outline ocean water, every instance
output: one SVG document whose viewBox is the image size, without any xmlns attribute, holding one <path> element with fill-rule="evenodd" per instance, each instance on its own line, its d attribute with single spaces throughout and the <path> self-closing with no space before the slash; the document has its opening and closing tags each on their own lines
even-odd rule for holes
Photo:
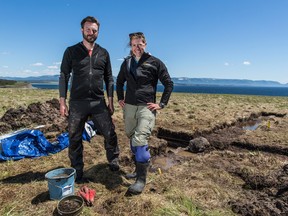
<svg viewBox="0 0 288 216">
<path fill-rule="evenodd" d="M 207 85 L 196 85 L 194 86 L 175 86 L 174 88 L 174 92 L 180 92 L 195 93 L 216 94 L 227 94 L 248 95 L 252 95 L 271 96 L 283 96 L 287 97 L 288 95 L 288 87 L 267 87 L 245 86 L 229 86 Z M 163 92 L 163 87 L 159 85 L 159 90 Z"/>
<path fill-rule="evenodd" d="M 191 93 L 200 94 L 228 94 L 247 95 L 251 95 L 272 96 L 281 96 L 288 97 L 288 87 L 271 87 L 237 86 L 229 86 L 207 85 L 175 85 L 174 88 L 173 92 Z M 32 83 L 32 86 L 36 88 L 43 89 L 58 89 L 58 85 L 56 84 L 38 83 Z M 163 92 L 163 87 L 164 86 L 160 85 L 157 87 L 157 91 L 162 92 Z"/>
</svg>

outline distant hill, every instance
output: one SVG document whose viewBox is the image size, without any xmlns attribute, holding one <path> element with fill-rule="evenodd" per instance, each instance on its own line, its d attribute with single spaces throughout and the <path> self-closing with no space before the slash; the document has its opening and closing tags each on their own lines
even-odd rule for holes
<svg viewBox="0 0 288 216">
<path fill-rule="evenodd" d="M 59 75 L 45 75 L 43 76 L 37 76 L 33 77 L 35 76 L 25 77 L 0 77 L 0 79 L 12 80 L 19 81 L 24 81 L 32 83 L 35 82 L 53 82 L 57 81 L 58 83 L 59 79 Z"/>
<path fill-rule="evenodd" d="M 173 79 L 172 77 L 173 82 L 178 85 L 220 85 L 239 86 L 267 86 L 274 87 L 272 86 L 279 87 L 288 87 L 288 84 L 282 84 L 276 81 L 258 80 L 238 79 L 223 79 L 203 78 L 197 78 L 177 77 L 179 78 L 174 77 Z"/>
<path fill-rule="evenodd" d="M 175 85 L 217 85 L 226 86 L 255 86 L 284 87 L 288 87 L 288 83 L 286 84 L 282 84 L 276 81 L 263 80 L 259 80 L 237 79 L 225 79 L 203 78 L 198 78 L 178 77 L 173 77 L 172 79 Z M 44 75 L 46 76 L 30 77 L 0 77 L 0 79 L 11 80 L 19 81 L 23 81 L 31 83 L 35 83 L 58 82 L 59 80 L 59 75 Z M 116 77 L 114 77 L 114 80 L 116 80 Z"/>
</svg>

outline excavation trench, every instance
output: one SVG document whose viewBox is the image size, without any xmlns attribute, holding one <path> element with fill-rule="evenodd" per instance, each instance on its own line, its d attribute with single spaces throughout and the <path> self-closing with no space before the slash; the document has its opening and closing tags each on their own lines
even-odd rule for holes
<svg viewBox="0 0 288 216">
<path fill-rule="evenodd" d="M 227 178 L 239 183 L 239 178 L 243 182 L 239 189 L 239 196 L 231 197 L 227 204 L 229 205 L 234 213 L 241 215 L 287 215 L 288 211 L 288 166 L 287 162 L 288 150 L 284 143 L 281 144 L 257 142 L 253 137 L 269 136 L 269 132 L 280 132 L 287 129 L 285 120 L 281 123 L 286 114 L 267 112 L 251 114 L 249 118 L 236 120 L 235 122 L 229 125 L 225 123 L 209 130 L 199 131 L 192 133 L 181 131 L 175 131 L 159 127 L 157 137 L 166 140 L 169 148 L 175 148 L 176 155 L 167 155 L 167 158 L 158 158 L 158 167 L 168 168 L 185 162 L 183 161 L 189 157 L 181 157 L 176 150 L 181 149 L 190 150 L 185 152 L 192 155 L 191 152 L 196 153 L 200 153 L 196 160 L 201 157 L 201 166 L 193 172 L 213 169 L 215 173 L 230 173 Z M 226 187 L 228 180 L 224 177 L 215 179 L 212 181 L 220 187 Z M 275 160 L 283 161 L 277 165 L 271 166 L 271 162 Z M 194 140 L 198 140 L 198 148 L 191 148 L 191 144 L 195 144 Z M 237 187 L 235 183 L 232 187 Z M 191 156 L 190 158 L 196 158 Z"/>
<path fill-rule="evenodd" d="M 168 129 L 162 127 L 158 128 L 157 137 L 163 139 L 167 141 L 169 147 L 176 148 L 180 147 L 189 149 L 189 144 L 191 147 L 191 141 L 195 140 L 200 137 L 208 140 L 207 144 L 201 148 L 201 152 L 205 151 L 206 152 L 213 150 L 221 150 L 228 149 L 232 147 L 235 147 L 252 151 L 260 151 L 288 156 L 288 148 L 282 146 L 278 146 L 266 144 L 256 145 L 240 138 L 247 131 L 254 131 L 259 128 L 262 130 L 269 130 L 271 126 L 271 119 L 276 118 L 283 118 L 286 114 L 267 112 L 262 112 L 260 113 L 252 113 L 249 118 L 243 119 L 239 119 L 229 125 L 226 123 L 217 126 L 209 130 L 201 131 L 197 131 L 193 133 L 186 132 L 180 131 L 175 131 Z M 197 153 L 197 150 L 194 149 L 194 152 Z"/>
</svg>

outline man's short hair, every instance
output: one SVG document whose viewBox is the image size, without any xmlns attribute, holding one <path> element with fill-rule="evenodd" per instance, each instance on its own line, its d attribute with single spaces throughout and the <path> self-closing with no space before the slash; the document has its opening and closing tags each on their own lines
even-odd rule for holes
<svg viewBox="0 0 288 216">
<path fill-rule="evenodd" d="M 86 21 L 87 22 L 96 23 L 98 26 L 98 31 L 100 27 L 100 23 L 95 17 L 91 16 L 88 16 L 84 18 L 81 22 L 81 28 L 83 28 Z"/>
</svg>

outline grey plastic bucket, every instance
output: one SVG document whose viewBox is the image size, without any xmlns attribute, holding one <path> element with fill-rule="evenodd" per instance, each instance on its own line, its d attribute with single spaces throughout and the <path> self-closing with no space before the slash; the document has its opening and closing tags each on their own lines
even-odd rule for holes
<svg viewBox="0 0 288 216">
<path fill-rule="evenodd" d="M 45 174 L 45 177 L 48 181 L 48 187 L 49 191 L 50 199 L 54 200 L 58 200 L 64 197 L 64 196 L 73 195 L 74 193 L 74 186 L 76 170 L 73 168 L 59 168 L 61 169 L 56 169 L 49 172 Z"/>
</svg>

